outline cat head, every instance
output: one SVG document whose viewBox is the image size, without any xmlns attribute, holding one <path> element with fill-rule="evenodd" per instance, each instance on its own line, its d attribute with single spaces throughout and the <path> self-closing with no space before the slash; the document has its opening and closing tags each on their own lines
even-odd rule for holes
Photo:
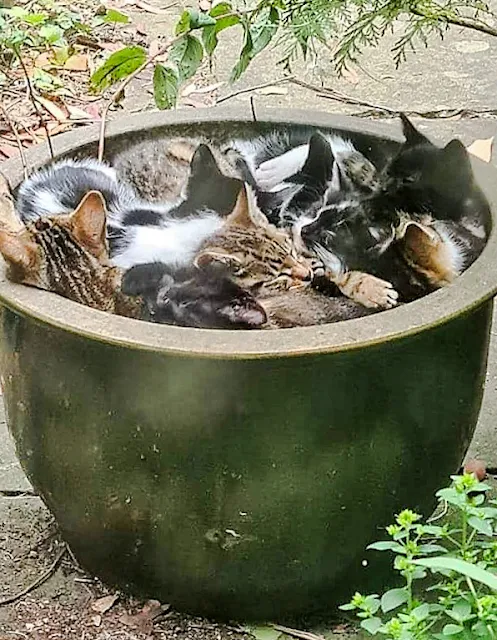
<svg viewBox="0 0 497 640">
<path fill-rule="evenodd" d="M 175 211 L 175 215 L 188 214 L 203 209 L 208 209 L 216 212 L 223 216 L 233 210 L 239 192 L 243 181 L 224 175 L 221 170 L 211 149 L 206 144 L 200 144 L 195 151 L 190 164 L 190 172 L 185 191 L 185 198 Z"/>
<path fill-rule="evenodd" d="M 213 263 L 218 263 L 226 266 L 237 284 L 250 291 L 259 290 L 263 288 L 287 288 L 309 282 L 313 274 L 309 261 L 305 258 L 299 255 L 291 236 L 287 231 L 277 228 L 270 223 L 257 205 L 254 193 L 250 187 L 244 185 L 239 194 L 235 206 L 220 231 L 206 241 L 196 256 L 194 262 L 195 266 L 201 269 Z"/>
<path fill-rule="evenodd" d="M 106 236 L 106 208 L 102 195 L 98 192 L 92 191 L 87 194 L 73 213 L 47 217 L 41 217 L 24 225 L 18 220 L 12 203 L 8 204 L 3 199 L 0 214 L 0 251 L 7 265 L 7 275 L 13 281 L 51 291 L 80 302 L 88 303 L 86 289 L 90 289 L 92 284 L 91 280 L 105 267 L 109 266 Z"/>
<path fill-rule="evenodd" d="M 459 140 L 451 140 L 443 149 L 435 145 L 416 128 L 403 113 L 401 117 L 405 141 L 385 169 L 385 187 L 387 192 L 398 199 L 400 207 L 409 211 L 429 210 L 438 218 L 456 218 L 470 212 L 474 204 L 469 201 L 477 196 L 480 201 L 480 194 L 475 182 L 468 152 Z"/>
</svg>

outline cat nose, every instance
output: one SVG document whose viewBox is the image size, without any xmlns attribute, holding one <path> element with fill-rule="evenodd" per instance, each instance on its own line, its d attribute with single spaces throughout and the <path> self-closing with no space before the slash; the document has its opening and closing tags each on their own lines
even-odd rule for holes
<svg viewBox="0 0 497 640">
<path fill-rule="evenodd" d="M 304 280 L 308 280 L 312 279 L 312 269 L 307 265 L 297 263 L 291 268 L 291 273 L 292 277 L 297 279 Z"/>
</svg>

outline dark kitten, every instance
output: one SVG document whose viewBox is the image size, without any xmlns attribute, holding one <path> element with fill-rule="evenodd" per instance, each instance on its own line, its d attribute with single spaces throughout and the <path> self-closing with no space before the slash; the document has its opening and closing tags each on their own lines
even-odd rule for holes
<svg viewBox="0 0 497 640">
<path fill-rule="evenodd" d="M 208 265 L 201 270 L 194 267 L 173 271 L 164 264 L 157 263 L 146 265 L 137 265 L 125 273 L 122 284 L 124 292 L 130 295 L 140 295 L 145 299 L 149 312 L 148 319 L 155 322 L 201 328 L 234 329 L 249 329 L 258 328 L 266 323 L 267 317 L 264 309 L 250 293 L 244 290 L 232 280 L 225 266 L 216 264 Z"/>
</svg>

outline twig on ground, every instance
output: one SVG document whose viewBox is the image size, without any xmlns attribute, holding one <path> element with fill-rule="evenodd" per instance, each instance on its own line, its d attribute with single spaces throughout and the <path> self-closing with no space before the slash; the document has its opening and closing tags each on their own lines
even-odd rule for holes
<svg viewBox="0 0 497 640">
<path fill-rule="evenodd" d="M 117 102 L 130 82 L 155 60 L 166 53 L 175 43 L 183 37 L 182 33 L 171 40 L 152 55 L 132 73 L 124 79 L 117 89 L 106 104 L 101 115 L 101 123 L 99 139 L 98 154 L 98 160 L 103 161 L 105 140 L 106 122 L 108 113 L 112 105 Z"/>
<path fill-rule="evenodd" d="M 24 178 L 27 179 L 29 175 L 28 169 L 24 152 L 20 138 L 16 127 L 10 118 L 7 111 L 4 107 L 2 102 L 0 102 L 0 110 L 2 113 L 3 117 L 10 128 L 15 138 L 18 148 L 23 168 Z"/>
<path fill-rule="evenodd" d="M 291 77 L 285 77 L 277 80 L 256 85 L 243 89 L 236 91 L 221 97 L 216 100 L 216 105 L 240 95 L 268 87 L 292 81 L 294 79 Z"/>
<path fill-rule="evenodd" d="M 33 582 L 20 592 L 12 596 L 10 596 L 0 600 L 0 607 L 14 602 L 20 599 L 35 589 L 51 577 L 57 568 L 68 548 L 64 545 L 64 547 L 57 556 L 54 561 L 46 571 Z"/>
<path fill-rule="evenodd" d="M 257 121 L 256 111 L 255 109 L 254 96 L 250 96 L 249 101 L 250 99 L 250 103 L 252 118 L 254 123 L 258 122 Z"/>
<path fill-rule="evenodd" d="M 295 629 L 280 625 L 272 624 L 274 629 L 281 632 L 303 640 L 325 640 L 324 637 L 313 633 Z"/>
<path fill-rule="evenodd" d="M 461 117 L 472 118 L 484 115 L 497 115 L 497 108 L 493 109 L 476 109 L 456 108 L 422 111 L 403 109 L 399 110 L 383 105 L 379 105 L 351 97 L 336 90 L 328 87 L 320 87 L 295 78 L 289 78 L 289 82 L 314 92 L 321 97 L 356 106 L 368 107 L 368 110 L 351 114 L 357 117 L 384 117 L 388 118 L 395 117 L 402 113 L 408 116 L 420 117 L 428 119 L 447 119 L 460 116 Z"/>
<path fill-rule="evenodd" d="M 33 90 L 27 69 L 22 58 L 22 57 L 17 49 L 14 49 L 16 55 L 21 66 L 22 67 L 26 82 L 30 99 L 42 126 L 44 129 L 47 137 L 47 141 L 52 161 L 55 157 L 50 135 L 47 124 L 40 111 L 37 103 L 36 96 Z"/>
<path fill-rule="evenodd" d="M 34 491 L 30 490 L 0 490 L 0 496 L 5 497 L 15 498 L 32 497 L 39 497 Z"/>
</svg>

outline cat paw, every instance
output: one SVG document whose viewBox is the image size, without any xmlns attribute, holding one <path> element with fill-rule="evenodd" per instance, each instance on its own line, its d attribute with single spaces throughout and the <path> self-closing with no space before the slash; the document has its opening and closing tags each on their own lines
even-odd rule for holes
<svg viewBox="0 0 497 640">
<path fill-rule="evenodd" d="M 398 294 L 391 283 L 369 274 L 358 272 L 350 272 L 344 282 L 338 287 L 346 296 L 368 308 L 383 309 L 388 309 L 397 305 L 398 301 Z"/>
<path fill-rule="evenodd" d="M 301 145 L 281 155 L 261 163 L 255 171 L 254 177 L 259 188 L 264 191 L 272 191 L 288 178 L 301 170 L 305 163 L 308 152 L 308 145 Z"/>
</svg>

